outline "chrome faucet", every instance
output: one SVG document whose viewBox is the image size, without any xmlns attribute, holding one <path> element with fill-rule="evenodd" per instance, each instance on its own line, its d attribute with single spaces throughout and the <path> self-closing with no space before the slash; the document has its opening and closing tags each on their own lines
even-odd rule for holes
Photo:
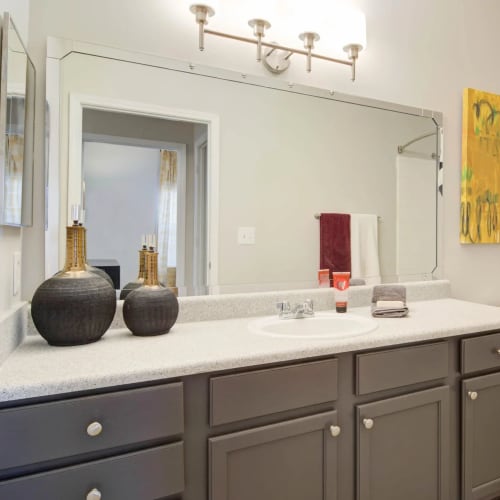
<svg viewBox="0 0 500 500">
<path fill-rule="evenodd" d="M 306 299 L 303 303 L 299 303 L 292 305 L 287 301 L 278 302 L 276 306 L 278 313 L 279 318 L 284 319 L 298 319 L 315 316 L 314 315 L 313 301 L 310 299 Z"/>
</svg>

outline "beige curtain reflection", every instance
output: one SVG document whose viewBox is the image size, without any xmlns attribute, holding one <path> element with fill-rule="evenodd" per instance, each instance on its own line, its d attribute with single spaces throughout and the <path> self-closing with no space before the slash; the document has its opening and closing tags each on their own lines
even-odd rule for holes
<svg viewBox="0 0 500 500">
<path fill-rule="evenodd" d="M 161 150 L 160 177 L 160 190 L 159 205 L 158 228 L 158 267 L 159 281 L 171 287 L 175 287 L 176 249 L 177 219 L 177 155 L 176 151 Z"/>
<path fill-rule="evenodd" d="M 21 224 L 22 192 L 23 163 L 24 141 L 24 137 L 19 135 L 11 135 L 7 137 L 7 165 L 5 179 L 5 210 L 4 214 L 6 222 L 13 224 Z"/>
</svg>

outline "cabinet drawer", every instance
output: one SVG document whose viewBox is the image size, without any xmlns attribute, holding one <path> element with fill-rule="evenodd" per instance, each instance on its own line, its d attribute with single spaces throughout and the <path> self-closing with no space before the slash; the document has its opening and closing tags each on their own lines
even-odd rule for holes
<svg viewBox="0 0 500 500">
<path fill-rule="evenodd" d="M 130 390 L 57 402 L 39 404 L 0 411 L 0 441 L 3 449 L 8 449 L 10 453 L 0 453 L 0 469 L 4 470 L 21 466 L 137 443 L 151 441 L 181 434 L 183 430 L 183 391 L 182 382 L 166 385 Z M 102 427 L 102 431 L 94 436 L 89 435 L 88 426 L 97 421 Z"/>
<path fill-rule="evenodd" d="M 290 366 L 255 371 L 217 377 L 212 378 L 210 382 L 210 422 L 212 426 L 256 417 L 336 400 L 337 396 L 337 379 L 338 363 L 336 358 L 322 361 L 312 362 Z"/>
<path fill-rule="evenodd" d="M 461 340 L 461 372 L 465 374 L 477 371 L 500 367 L 500 333 L 499 333 Z"/>
<path fill-rule="evenodd" d="M 441 342 L 424 345 L 393 349 L 371 353 L 356 355 L 356 394 L 361 395 L 393 388 L 396 388 L 446 377 L 448 373 L 448 346 L 446 342 Z"/>
<path fill-rule="evenodd" d="M 153 500 L 182 492 L 184 487 L 183 444 L 178 443 L 147 450 L 96 461 L 12 480 L 0 482 L 0 499 L 30 499 L 47 500 L 51 499 L 84 500 L 91 491 L 95 489 L 99 492 L 104 500 Z"/>
</svg>

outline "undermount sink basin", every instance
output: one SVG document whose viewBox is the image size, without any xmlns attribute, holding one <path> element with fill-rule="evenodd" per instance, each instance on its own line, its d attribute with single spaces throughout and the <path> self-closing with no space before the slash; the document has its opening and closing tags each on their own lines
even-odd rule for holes
<svg viewBox="0 0 500 500">
<path fill-rule="evenodd" d="M 277 317 L 269 317 L 256 320 L 249 323 L 249 328 L 251 332 L 272 337 L 290 338 L 329 339 L 339 339 L 367 333 L 375 330 L 378 326 L 375 320 L 368 318 L 348 313 L 322 312 L 317 312 L 314 316 L 301 319 L 281 319 Z"/>
</svg>

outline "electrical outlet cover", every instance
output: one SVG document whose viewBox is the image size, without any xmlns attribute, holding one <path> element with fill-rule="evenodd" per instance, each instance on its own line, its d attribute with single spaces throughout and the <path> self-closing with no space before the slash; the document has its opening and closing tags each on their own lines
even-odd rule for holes
<svg viewBox="0 0 500 500">
<path fill-rule="evenodd" d="M 255 244 L 255 227 L 239 227 L 238 230 L 238 244 L 243 245 L 251 245 Z"/>
</svg>

